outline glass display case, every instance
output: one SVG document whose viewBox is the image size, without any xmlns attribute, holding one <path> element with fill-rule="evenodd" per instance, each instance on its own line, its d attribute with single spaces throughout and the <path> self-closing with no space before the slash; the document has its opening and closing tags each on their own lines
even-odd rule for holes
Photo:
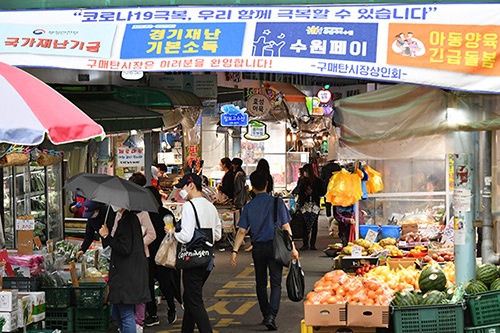
<svg viewBox="0 0 500 333">
<path fill-rule="evenodd" d="M 39 236 L 43 243 L 48 239 L 57 240 L 62 239 L 63 235 L 62 171 L 62 163 L 41 167 L 35 163 L 21 166 L 2 167 L 3 199 L 4 203 L 3 218 L 3 224 L 5 239 L 5 246 L 8 248 L 17 248 L 17 243 L 15 226 L 16 224 L 16 216 L 23 215 L 33 215 L 35 220 L 35 225 L 34 236 Z"/>
</svg>

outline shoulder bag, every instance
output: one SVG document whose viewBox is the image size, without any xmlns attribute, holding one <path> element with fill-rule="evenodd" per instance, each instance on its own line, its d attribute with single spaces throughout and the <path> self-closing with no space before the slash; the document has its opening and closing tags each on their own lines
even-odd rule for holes
<svg viewBox="0 0 500 333">
<path fill-rule="evenodd" d="M 196 220 L 196 226 L 193 237 L 189 243 L 182 243 L 178 242 L 177 249 L 176 269 L 187 269 L 208 266 L 214 256 L 214 247 L 212 241 L 212 239 L 207 236 L 207 232 L 211 234 L 211 229 L 201 229 L 196 209 L 193 203 L 189 201 L 193 208 Z"/>
<path fill-rule="evenodd" d="M 277 222 L 278 203 L 278 199 L 276 196 L 274 199 L 274 222 L 275 226 L 273 244 L 273 251 L 274 259 L 279 263 L 284 266 L 288 267 L 290 265 L 291 257 L 292 246 L 291 241 L 291 237 L 288 231 L 284 230 L 279 226 Z"/>
</svg>

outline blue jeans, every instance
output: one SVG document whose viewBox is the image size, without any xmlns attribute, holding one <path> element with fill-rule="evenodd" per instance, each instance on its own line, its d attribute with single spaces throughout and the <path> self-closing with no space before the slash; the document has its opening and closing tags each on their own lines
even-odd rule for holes
<svg viewBox="0 0 500 333">
<path fill-rule="evenodd" d="M 274 260 L 273 251 L 273 241 L 261 243 L 255 242 L 253 244 L 252 255 L 254 263 L 256 286 L 256 292 L 261 312 L 264 318 L 271 316 L 276 317 L 279 310 L 281 295 L 281 289 L 283 266 Z M 267 287 L 268 281 L 268 274 L 269 274 L 271 290 L 269 299 L 268 296 Z"/>
<path fill-rule="evenodd" d="M 135 305 L 131 304 L 125 304 L 122 303 L 118 304 L 112 304 L 112 318 L 116 321 L 117 325 L 120 329 L 121 333 L 136 333 L 135 312 Z"/>
</svg>

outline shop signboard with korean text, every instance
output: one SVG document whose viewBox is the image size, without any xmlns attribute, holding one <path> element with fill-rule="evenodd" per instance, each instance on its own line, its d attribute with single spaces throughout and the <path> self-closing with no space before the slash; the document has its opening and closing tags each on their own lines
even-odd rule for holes
<svg viewBox="0 0 500 333">
<path fill-rule="evenodd" d="M 398 83 L 411 83 L 463 90 L 491 93 L 499 93 L 500 60 L 496 60 L 500 30 L 500 3 L 429 3 L 425 4 L 359 4 L 267 6 L 159 6 L 155 7 L 9 11 L 0 11 L 0 61 L 14 65 L 110 71 L 140 70 L 150 72 L 186 71 L 191 72 L 252 72 L 290 73 L 375 80 Z"/>
<path fill-rule="evenodd" d="M 119 146 L 117 149 L 117 163 L 118 167 L 142 167 L 144 164 L 143 160 L 144 158 L 144 149 L 140 147 L 133 147 L 131 148 L 123 146 Z"/>
</svg>

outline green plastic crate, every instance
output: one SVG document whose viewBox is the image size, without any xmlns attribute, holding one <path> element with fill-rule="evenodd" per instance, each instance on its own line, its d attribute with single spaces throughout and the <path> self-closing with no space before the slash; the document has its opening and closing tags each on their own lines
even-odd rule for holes
<svg viewBox="0 0 500 333">
<path fill-rule="evenodd" d="M 51 308 L 60 309 L 67 308 L 73 305 L 74 294 L 74 290 L 73 286 L 62 286 L 60 287 L 42 287 L 42 290 L 45 291 L 46 305 L 47 309 Z"/>
<path fill-rule="evenodd" d="M 464 331 L 464 313 L 463 304 L 449 304 L 422 306 L 392 307 L 394 332 L 397 333 L 455 333 Z"/>
<path fill-rule="evenodd" d="M 500 291 L 489 291 L 487 292 L 480 293 L 473 295 L 468 295 L 466 298 L 468 311 L 470 311 L 472 322 L 474 327 L 493 324 L 498 324 L 500 321 Z"/>
<path fill-rule="evenodd" d="M 83 332 L 87 331 L 96 332 L 105 332 L 108 330 L 110 323 L 110 308 L 107 304 L 103 307 L 98 309 L 76 309 L 75 316 L 75 332 Z"/>
<path fill-rule="evenodd" d="M 75 304 L 77 308 L 89 308 L 93 309 L 98 308 L 102 308 L 105 302 L 106 283 L 80 283 L 79 287 L 74 287 L 75 297 Z"/>
<path fill-rule="evenodd" d="M 73 307 L 62 309 L 46 309 L 45 328 L 54 330 L 58 329 L 64 332 L 74 332 L 74 315 L 75 311 Z"/>
<path fill-rule="evenodd" d="M 465 328 L 465 332 L 468 333 L 500 333 L 500 323 L 497 324 L 487 325 L 482 326 L 468 327 Z"/>
</svg>

